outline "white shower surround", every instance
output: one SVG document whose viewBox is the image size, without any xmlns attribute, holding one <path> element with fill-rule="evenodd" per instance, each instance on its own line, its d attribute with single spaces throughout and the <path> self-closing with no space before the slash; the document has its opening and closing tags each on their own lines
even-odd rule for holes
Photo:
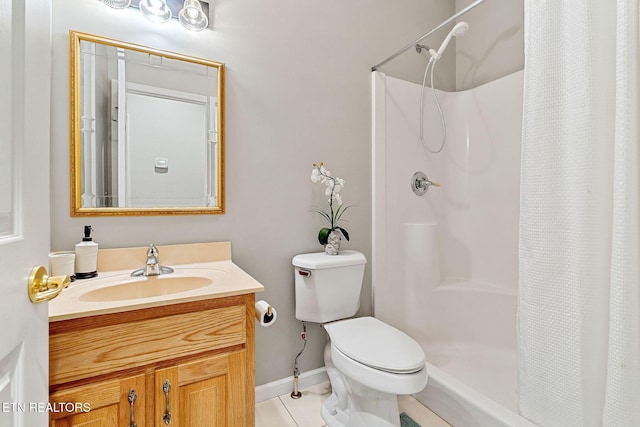
<svg viewBox="0 0 640 427">
<path fill-rule="evenodd" d="M 373 200 L 373 279 L 375 316 L 409 334 L 423 346 L 428 359 L 429 383 L 416 397 L 456 427 L 531 426 L 517 414 L 516 317 L 518 274 L 518 224 L 523 72 L 520 71 L 468 91 L 452 93 L 437 91 L 447 122 L 447 142 L 441 154 L 428 153 L 419 141 L 419 117 L 420 85 L 386 76 L 378 71 L 372 74 L 373 104 L 373 163 L 374 177 Z M 439 147 L 441 135 L 440 119 L 430 89 L 426 87 L 424 117 L 425 140 L 433 150 Z M 420 198 L 410 190 L 410 179 L 415 171 L 424 171 L 431 180 L 443 184 L 440 188 L 432 188 Z"/>
</svg>

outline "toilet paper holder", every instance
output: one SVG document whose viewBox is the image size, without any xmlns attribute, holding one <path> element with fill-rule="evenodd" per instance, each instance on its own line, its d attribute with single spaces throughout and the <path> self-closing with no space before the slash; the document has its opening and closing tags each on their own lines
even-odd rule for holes
<svg viewBox="0 0 640 427">
<path fill-rule="evenodd" d="M 269 305 L 263 319 L 266 322 L 268 322 L 272 320 L 273 316 L 273 307 L 270 305 Z"/>
<path fill-rule="evenodd" d="M 255 302 L 255 318 L 262 326 L 266 327 L 270 326 L 275 322 L 277 317 L 277 313 L 274 307 L 270 304 L 263 300 Z"/>
</svg>

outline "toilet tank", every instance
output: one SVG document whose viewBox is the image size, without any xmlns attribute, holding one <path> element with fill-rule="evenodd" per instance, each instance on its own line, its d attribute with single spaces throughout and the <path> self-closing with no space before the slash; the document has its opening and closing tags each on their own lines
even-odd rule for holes
<svg viewBox="0 0 640 427">
<path fill-rule="evenodd" d="M 355 315 L 359 307 L 361 290 L 366 262 L 366 257 L 360 252 L 348 250 L 343 250 L 337 255 L 327 255 L 323 252 L 296 255 L 291 262 L 295 268 L 295 284 L 296 318 L 305 321 L 321 323 L 347 318 Z"/>
</svg>

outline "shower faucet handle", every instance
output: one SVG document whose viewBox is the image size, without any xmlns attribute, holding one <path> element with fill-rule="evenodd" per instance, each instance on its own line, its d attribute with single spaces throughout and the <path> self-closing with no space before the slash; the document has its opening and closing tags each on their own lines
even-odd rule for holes
<svg viewBox="0 0 640 427">
<path fill-rule="evenodd" d="M 416 195 L 421 196 L 425 194 L 428 190 L 430 186 L 441 187 L 440 183 L 429 180 L 427 176 L 422 172 L 418 171 L 412 176 L 411 181 L 411 189 Z"/>
</svg>

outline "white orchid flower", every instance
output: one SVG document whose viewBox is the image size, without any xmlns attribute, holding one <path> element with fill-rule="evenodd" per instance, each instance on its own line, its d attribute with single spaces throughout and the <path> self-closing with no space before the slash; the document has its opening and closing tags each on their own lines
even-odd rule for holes
<svg viewBox="0 0 640 427">
<path fill-rule="evenodd" d="M 330 176 L 330 172 L 325 169 L 321 164 L 320 166 L 316 166 L 312 171 L 311 176 L 311 181 L 315 183 L 319 182 L 324 183 L 327 185 L 329 185 L 328 181 L 333 181 L 326 178 Z"/>
<path fill-rule="evenodd" d="M 320 182 L 325 178 L 323 177 L 322 177 L 318 168 L 314 168 L 312 171 L 311 176 L 311 181 L 315 183 Z"/>
<path fill-rule="evenodd" d="M 315 183 L 322 183 L 326 186 L 325 193 L 330 208 L 329 212 L 318 209 L 313 209 L 318 213 L 324 217 L 329 223 L 329 227 L 323 227 L 318 234 L 318 239 L 321 244 L 326 245 L 329 233 L 334 231 L 338 231 L 349 241 L 349 233 L 337 224 L 341 221 L 342 215 L 352 206 L 347 206 L 343 205 L 343 200 L 339 193 L 342 189 L 345 183 L 343 179 L 336 177 L 332 177 L 330 172 L 323 167 L 323 163 L 321 161 L 319 164 L 315 164 L 311 174 L 311 181 Z"/>
<path fill-rule="evenodd" d="M 327 179 L 325 183 L 327 187 L 325 190 L 325 193 L 328 197 L 332 192 L 336 193 L 340 191 L 342 187 L 338 184 L 332 179 Z"/>
<path fill-rule="evenodd" d="M 344 180 L 340 178 L 327 175 L 327 176 L 324 177 L 324 183 L 326 186 L 334 191 L 340 191 L 340 190 L 344 184 Z"/>
</svg>

